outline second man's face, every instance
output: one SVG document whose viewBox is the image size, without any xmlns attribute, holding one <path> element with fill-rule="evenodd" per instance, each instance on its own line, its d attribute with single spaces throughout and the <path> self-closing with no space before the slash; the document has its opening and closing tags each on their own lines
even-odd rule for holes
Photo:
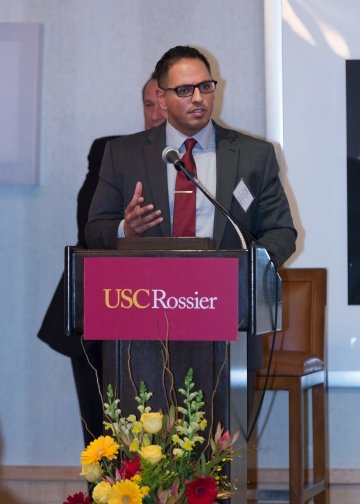
<svg viewBox="0 0 360 504">
<path fill-rule="evenodd" d="M 158 88 L 157 82 L 155 79 L 151 79 L 147 84 L 144 90 L 143 103 L 144 111 L 145 129 L 149 129 L 158 126 L 165 121 L 167 116 L 166 112 L 161 108 L 158 97 L 156 93 Z"/>
<path fill-rule="evenodd" d="M 215 92 L 203 94 L 196 87 L 192 96 L 183 98 L 177 96 L 176 92 L 159 90 L 158 93 L 161 105 L 168 115 L 168 120 L 172 126 L 187 136 L 192 136 L 202 129 L 209 121 L 211 117 L 213 109 L 215 97 Z M 212 78 L 204 63 L 199 59 L 191 59 L 183 58 L 174 64 L 169 70 L 167 78 L 166 88 L 174 88 L 188 84 L 196 85 L 205 81 L 211 80 Z"/>
</svg>

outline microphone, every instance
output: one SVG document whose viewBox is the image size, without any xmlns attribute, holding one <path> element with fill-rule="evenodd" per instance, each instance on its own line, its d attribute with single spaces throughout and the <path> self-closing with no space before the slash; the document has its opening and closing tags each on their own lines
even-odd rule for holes
<svg viewBox="0 0 360 504">
<path fill-rule="evenodd" d="M 242 249 L 247 250 L 248 246 L 243 233 L 239 226 L 235 221 L 235 220 L 223 205 L 205 188 L 195 175 L 194 175 L 187 169 L 182 161 L 181 162 L 179 151 L 175 147 L 167 146 L 162 153 L 162 158 L 165 163 L 173 164 L 177 171 L 182 171 L 185 175 L 206 197 L 215 207 L 217 209 L 227 218 L 234 228 L 240 240 Z M 255 237 L 247 230 L 243 230 L 245 234 L 250 237 L 251 241 L 255 241 Z"/>
<path fill-rule="evenodd" d="M 181 160 L 179 150 L 174 147 L 168 146 L 163 150 L 162 154 L 162 158 L 165 163 L 168 163 L 173 164 L 177 171 L 183 171 L 182 168 L 186 168 L 184 164 Z"/>
</svg>

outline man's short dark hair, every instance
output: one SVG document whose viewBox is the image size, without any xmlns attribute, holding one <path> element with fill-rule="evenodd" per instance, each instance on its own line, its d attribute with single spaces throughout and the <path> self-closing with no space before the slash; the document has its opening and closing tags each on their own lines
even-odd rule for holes
<svg viewBox="0 0 360 504">
<path fill-rule="evenodd" d="M 198 59 L 202 61 L 205 65 L 211 76 L 211 69 L 210 64 L 208 60 L 205 55 L 201 53 L 198 49 L 190 46 L 175 46 L 167 51 L 161 58 L 156 65 L 154 73 L 160 88 L 166 88 L 166 80 L 170 69 L 175 63 L 184 58 L 189 59 Z"/>
</svg>

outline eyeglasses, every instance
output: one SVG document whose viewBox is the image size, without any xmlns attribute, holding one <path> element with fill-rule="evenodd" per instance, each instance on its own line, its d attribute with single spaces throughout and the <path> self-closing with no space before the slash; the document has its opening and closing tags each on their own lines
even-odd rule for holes
<svg viewBox="0 0 360 504">
<path fill-rule="evenodd" d="M 217 80 L 208 80 L 210 81 L 205 81 L 195 85 L 191 85 L 193 84 L 179 86 L 175 88 L 166 88 L 162 91 L 174 91 L 178 97 L 182 98 L 189 97 L 193 95 L 196 88 L 198 88 L 201 94 L 206 94 L 214 92 L 217 84 Z"/>
</svg>

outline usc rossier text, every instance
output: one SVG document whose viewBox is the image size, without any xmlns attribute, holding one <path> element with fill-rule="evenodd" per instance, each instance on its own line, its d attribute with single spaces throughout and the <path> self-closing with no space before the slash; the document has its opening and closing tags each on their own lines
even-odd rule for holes
<svg viewBox="0 0 360 504">
<path fill-rule="evenodd" d="M 172 310 L 176 309 L 185 310 L 215 310 L 215 304 L 218 299 L 216 296 L 210 297 L 204 296 L 200 296 L 198 291 L 195 291 L 193 295 L 189 296 L 174 296 L 168 295 L 166 291 L 162 289 L 149 289 L 141 288 L 134 290 L 129 288 L 119 289 L 103 289 L 105 306 L 110 309 L 129 309 L 133 308 L 142 309 L 160 309 L 160 308 Z"/>
</svg>

